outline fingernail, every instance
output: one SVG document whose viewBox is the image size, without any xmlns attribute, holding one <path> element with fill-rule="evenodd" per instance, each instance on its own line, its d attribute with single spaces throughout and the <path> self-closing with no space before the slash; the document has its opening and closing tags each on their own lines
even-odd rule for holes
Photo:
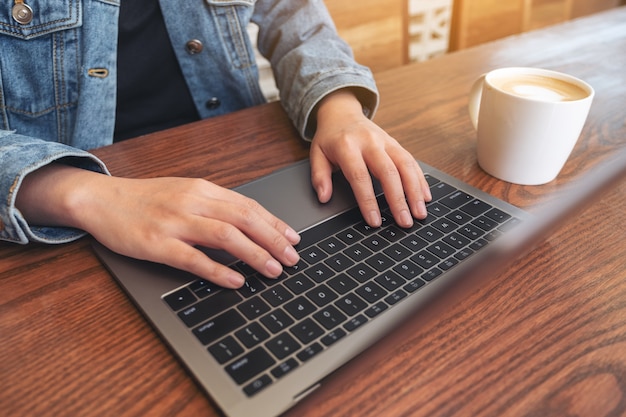
<svg viewBox="0 0 626 417">
<path fill-rule="evenodd" d="M 245 283 L 245 279 L 239 274 L 235 273 L 231 273 L 227 278 L 228 281 L 232 288 L 240 288 Z"/>
<path fill-rule="evenodd" d="M 279 276 L 282 272 L 282 268 L 281 264 L 277 261 L 273 259 L 269 259 L 266 263 L 265 267 L 267 272 L 270 277 L 275 277 Z"/>
<path fill-rule="evenodd" d="M 299 261 L 300 257 L 296 250 L 293 247 L 289 246 L 287 248 L 286 246 L 284 253 L 285 257 L 287 260 L 287 264 L 288 266 L 292 266 L 296 264 Z"/>
<path fill-rule="evenodd" d="M 369 216 L 368 214 L 367 222 L 370 226 L 375 227 L 379 227 L 382 223 L 380 215 L 377 211 L 370 211 Z"/>
<path fill-rule="evenodd" d="M 301 238 L 300 237 L 300 236 L 295 230 L 290 227 L 288 227 L 285 232 L 285 236 L 289 241 L 290 243 L 295 244 L 299 243 Z"/>
<path fill-rule="evenodd" d="M 425 202 L 421 201 L 419 202 L 418 203 L 418 213 L 422 216 L 419 218 L 423 218 L 427 217 L 428 214 Z"/>
<path fill-rule="evenodd" d="M 413 219 L 411 215 L 408 210 L 402 210 L 399 217 L 400 222 L 400 226 L 407 228 L 412 226 L 413 224 Z"/>
</svg>

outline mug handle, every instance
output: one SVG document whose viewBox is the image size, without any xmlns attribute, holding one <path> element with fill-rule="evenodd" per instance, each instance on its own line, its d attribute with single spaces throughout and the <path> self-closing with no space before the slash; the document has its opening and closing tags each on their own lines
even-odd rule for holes
<svg viewBox="0 0 626 417">
<path fill-rule="evenodd" d="M 471 121 L 476 130 L 478 125 L 479 112 L 484 82 L 486 74 L 482 74 L 474 83 L 470 91 L 469 98 L 468 109 Z"/>
</svg>

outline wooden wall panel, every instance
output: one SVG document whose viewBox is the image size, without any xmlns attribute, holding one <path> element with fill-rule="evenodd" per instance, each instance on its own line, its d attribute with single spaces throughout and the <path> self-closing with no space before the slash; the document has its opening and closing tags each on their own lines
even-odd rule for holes
<svg viewBox="0 0 626 417">
<path fill-rule="evenodd" d="M 374 71 L 378 71 L 402 65 L 407 62 L 406 31 L 406 0 L 363 0 L 356 2 L 344 0 L 324 0 L 336 24 L 339 33 L 351 46 L 358 62 L 369 67 Z"/>
</svg>

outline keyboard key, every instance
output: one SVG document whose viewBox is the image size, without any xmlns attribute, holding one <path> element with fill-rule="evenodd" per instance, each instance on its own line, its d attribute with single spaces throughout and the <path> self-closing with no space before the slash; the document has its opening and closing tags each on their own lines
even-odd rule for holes
<svg viewBox="0 0 626 417">
<path fill-rule="evenodd" d="M 207 345 L 217 340 L 238 328 L 246 323 L 245 318 L 238 312 L 234 309 L 232 309 L 207 321 L 193 330 L 194 334 L 203 345 Z"/>
<path fill-rule="evenodd" d="M 488 243 L 489 242 L 483 239 L 478 239 L 470 244 L 470 246 L 469 246 L 472 250 L 477 251 L 485 247 Z"/>
<path fill-rule="evenodd" d="M 428 203 L 427 208 L 428 213 L 436 217 L 440 217 L 445 215 L 449 213 L 451 210 L 447 207 L 439 203 Z"/>
<path fill-rule="evenodd" d="M 197 301 L 197 299 L 190 290 L 186 287 L 184 287 L 164 297 L 164 299 L 169 306 L 172 310 L 177 311 Z"/>
<path fill-rule="evenodd" d="M 466 246 L 471 242 L 469 239 L 462 235 L 456 232 L 453 232 L 453 233 L 443 238 L 443 241 L 453 247 L 457 249 L 460 249 Z"/>
<path fill-rule="evenodd" d="M 431 281 L 439 276 L 444 272 L 437 268 L 432 268 L 421 275 L 421 278 L 425 280 L 426 281 Z"/>
<path fill-rule="evenodd" d="M 391 305 L 395 304 L 403 299 L 408 295 L 405 291 L 401 290 L 397 290 L 385 298 L 385 303 L 386 302 L 390 305 Z"/>
<path fill-rule="evenodd" d="M 413 252 L 416 252 L 428 246 L 428 242 L 421 238 L 416 236 L 407 236 L 399 242 Z"/>
<path fill-rule="evenodd" d="M 324 330 L 309 317 L 301 322 L 297 323 L 290 328 L 290 332 L 299 340 L 304 344 L 307 344 L 320 337 L 324 334 Z"/>
<path fill-rule="evenodd" d="M 331 278 L 335 275 L 331 268 L 324 264 L 318 264 L 313 266 L 305 271 L 305 275 L 306 275 L 314 281 L 319 283 Z"/>
<path fill-rule="evenodd" d="M 198 279 L 189 285 L 189 289 L 194 292 L 196 296 L 200 298 L 204 298 L 217 292 L 223 288 L 207 280 L 202 279 Z"/>
<path fill-rule="evenodd" d="M 242 303 L 237 307 L 239 311 L 243 313 L 248 319 L 252 320 L 256 318 L 269 311 L 270 311 L 270 306 L 259 296 L 258 296 L 251 299 L 247 300 Z"/>
<path fill-rule="evenodd" d="M 367 265 L 365 264 L 359 264 L 351 268 L 346 273 L 357 281 L 362 283 L 374 278 L 376 275 L 376 271 Z"/>
<path fill-rule="evenodd" d="M 462 225 L 474 219 L 473 218 L 473 217 L 468 214 L 463 212 L 459 210 L 454 210 L 456 211 L 452 212 L 445 216 L 445 218 L 459 225 Z"/>
<path fill-rule="evenodd" d="M 357 242 L 364 237 L 362 235 L 352 228 L 348 229 L 340 232 L 336 234 L 337 238 L 341 239 L 340 240 L 348 245 L 350 245 Z"/>
<path fill-rule="evenodd" d="M 367 303 L 355 294 L 349 294 L 339 300 L 335 304 L 336 306 L 349 316 L 355 315 L 367 307 Z"/>
<path fill-rule="evenodd" d="M 362 242 L 366 247 L 375 252 L 376 251 L 380 250 L 389 245 L 389 241 L 386 240 L 382 238 L 377 235 L 375 235 L 364 239 Z"/>
<path fill-rule="evenodd" d="M 333 255 L 325 261 L 325 265 L 326 264 L 331 267 L 334 271 L 339 272 L 343 271 L 348 268 L 354 265 L 355 262 L 342 253 L 337 254 Z"/>
<path fill-rule="evenodd" d="M 285 375 L 295 369 L 299 366 L 297 361 L 295 359 L 291 358 L 271 370 L 271 374 L 276 378 L 279 378 Z"/>
<path fill-rule="evenodd" d="M 455 223 L 451 221 L 446 218 L 441 218 L 431 223 L 431 226 L 443 233 L 446 234 L 452 231 L 457 227 L 459 226 Z"/>
<path fill-rule="evenodd" d="M 440 243 L 435 243 L 429 246 L 427 249 L 429 251 L 440 258 L 440 259 L 444 259 L 451 256 L 455 253 L 455 249 L 449 245 L 443 242 L 438 242 Z"/>
<path fill-rule="evenodd" d="M 406 235 L 406 232 L 405 232 L 398 228 L 394 226 L 390 226 L 381 231 L 380 235 L 390 242 L 395 242 L 400 239 Z"/>
<path fill-rule="evenodd" d="M 287 289 L 282 286 L 276 286 L 265 291 L 261 295 L 268 303 L 274 307 L 278 306 L 288 301 L 294 297 Z"/>
<path fill-rule="evenodd" d="M 266 350 L 262 347 L 257 347 L 257 348 L 246 354 L 232 363 L 225 367 L 226 371 L 236 383 L 240 385 L 274 365 L 276 362 Z"/>
<path fill-rule="evenodd" d="M 456 191 L 452 193 L 439 200 L 440 203 L 451 209 L 455 209 L 460 207 L 464 205 L 474 198 L 461 191 Z"/>
<path fill-rule="evenodd" d="M 448 270 L 459 263 L 458 259 L 452 257 L 447 259 L 438 265 L 439 268 L 444 271 Z"/>
<path fill-rule="evenodd" d="M 305 362 L 310 359 L 323 350 L 323 348 L 320 344 L 316 343 L 315 343 L 305 349 L 296 355 L 300 361 Z"/>
<path fill-rule="evenodd" d="M 475 199 L 464 206 L 460 209 L 473 217 L 477 217 L 493 207 L 487 203 L 477 199 Z"/>
<path fill-rule="evenodd" d="M 376 283 L 372 282 L 371 283 L 367 283 L 357 289 L 356 293 L 364 299 L 371 304 L 379 300 L 383 297 L 388 293 L 386 290 Z"/>
<path fill-rule="evenodd" d="M 271 332 L 275 334 L 287 328 L 295 321 L 283 311 L 279 309 L 272 312 L 266 315 L 260 319 L 261 323 Z"/>
<path fill-rule="evenodd" d="M 328 254 L 319 248 L 317 246 L 313 245 L 299 252 L 301 258 L 305 260 L 310 265 L 314 264 L 326 258 Z"/>
<path fill-rule="evenodd" d="M 321 341 L 326 347 L 330 346 L 342 338 L 347 334 L 343 329 L 339 328 L 332 331 L 322 338 Z"/>
<path fill-rule="evenodd" d="M 418 231 L 417 232 L 416 234 L 424 239 L 429 242 L 433 242 L 439 239 L 443 236 L 443 233 L 442 233 L 436 229 L 430 226 L 426 226 Z"/>
<path fill-rule="evenodd" d="M 284 282 L 284 285 L 295 294 L 297 295 L 301 294 L 315 285 L 314 282 L 303 274 L 300 274 L 288 279 Z"/>
<path fill-rule="evenodd" d="M 430 188 L 432 197 L 432 202 L 436 202 L 443 197 L 457 190 L 456 188 L 444 182 L 440 182 Z"/>
<path fill-rule="evenodd" d="M 267 342 L 265 346 L 279 359 L 283 359 L 299 350 L 301 346 L 288 332 L 284 332 Z"/>
<path fill-rule="evenodd" d="M 355 244 L 344 251 L 344 253 L 356 262 L 360 262 L 364 260 L 370 256 L 373 252 L 360 244 Z"/>
<path fill-rule="evenodd" d="M 346 244 L 341 241 L 335 237 L 330 237 L 319 244 L 319 247 L 329 254 L 332 255 L 338 252 L 346 247 Z"/>
<path fill-rule="evenodd" d="M 485 231 L 489 231 L 493 229 L 498 226 L 498 223 L 493 220 L 488 218 L 485 216 L 481 216 L 476 219 L 470 223 L 480 228 Z"/>
<path fill-rule="evenodd" d="M 422 287 L 425 283 L 422 279 L 418 278 L 411 281 L 403 287 L 404 290 L 410 293 L 411 293 Z"/>
<path fill-rule="evenodd" d="M 484 231 L 473 225 L 469 224 L 458 229 L 458 232 L 470 239 L 474 240 L 479 238 L 480 237 L 484 234 Z"/>
<path fill-rule="evenodd" d="M 306 296 L 318 306 L 322 307 L 338 298 L 338 295 L 334 292 L 326 285 L 321 285 L 306 293 Z"/>
<path fill-rule="evenodd" d="M 303 270 L 308 266 L 306 262 L 301 258 L 296 265 L 292 266 L 284 266 L 283 269 L 284 273 L 285 273 L 290 276 L 292 276 Z"/>
<path fill-rule="evenodd" d="M 240 344 L 230 335 L 221 341 L 216 343 L 208 348 L 208 350 L 218 362 L 218 363 L 223 364 L 243 353 L 244 351 Z"/>
<path fill-rule="evenodd" d="M 404 246 L 398 243 L 397 243 L 387 248 L 382 252 L 396 261 L 400 261 L 404 259 L 409 257 L 412 253 L 411 251 Z"/>
<path fill-rule="evenodd" d="M 252 396 L 268 386 L 272 383 L 271 378 L 267 375 L 263 375 L 243 388 L 244 391 L 248 396 Z"/>
<path fill-rule="evenodd" d="M 378 302 L 372 306 L 367 309 L 364 313 L 365 313 L 367 317 L 372 318 L 376 316 L 381 313 L 388 308 L 386 304 L 382 302 Z"/>
<path fill-rule="evenodd" d="M 179 316 L 188 327 L 192 327 L 223 311 L 224 311 L 235 305 L 243 299 L 236 291 L 227 290 L 223 290 L 210 297 L 203 300 L 194 305 L 183 310 L 178 313 Z"/>
<path fill-rule="evenodd" d="M 375 281 L 383 287 L 388 291 L 392 291 L 398 288 L 406 282 L 401 276 L 396 273 L 392 271 L 388 271 L 376 277 Z"/>
<path fill-rule="evenodd" d="M 440 261 L 435 255 L 425 250 L 420 252 L 410 259 L 415 262 L 420 266 L 426 270 L 436 265 Z"/>
<path fill-rule="evenodd" d="M 494 208 L 485 213 L 486 216 L 499 223 L 503 223 L 511 217 L 509 214 L 502 211 L 496 208 Z"/>
<path fill-rule="evenodd" d="M 367 322 L 369 320 L 362 314 L 357 315 L 359 316 L 354 317 L 351 319 L 343 326 L 347 331 L 352 332 Z"/>
<path fill-rule="evenodd" d="M 375 269 L 380 272 L 381 272 L 393 266 L 394 264 L 393 260 L 384 254 L 382 253 L 378 253 L 366 260 L 367 264 Z"/>
<path fill-rule="evenodd" d="M 315 313 L 313 316 L 322 326 L 329 330 L 339 325 L 345 321 L 348 318 L 334 306 L 331 305 L 326 307 L 320 311 Z"/>
<path fill-rule="evenodd" d="M 411 261 L 405 260 L 393 268 L 393 272 L 394 271 L 402 276 L 405 280 L 411 280 L 418 276 L 425 270 Z"/>
<path fill-rule="evenodd" d="M 305 317 L 314 312 L 317 308 L 306 298 L 301 296 L 286 304 L 284 308 L 290 314 L 297 320 L 299 320 Z"/>
<path fill-rule="evenodd" d="M 254 275 L 247 278 L 243 286 L 237 290 L 240 294 L 247 298 L 251 297 L 261 292 L 261 291 L 267 287 Z"/>
<path fill-rule="evenodd" d="M 328 284 L 333 290 L 342 295 L 357 287 L 358 286 L 357 282 L 346 274 L 340 274 L 328 281 Z"/>
<path fill-rule="evenodd" d="M 235 335 L 247 348 L 251 348 L 256 345 L 269 338 L 269 333 L 259 324 L 255 322 L 249 324 L 240 330 L 235 333 Z"/>
</svg>

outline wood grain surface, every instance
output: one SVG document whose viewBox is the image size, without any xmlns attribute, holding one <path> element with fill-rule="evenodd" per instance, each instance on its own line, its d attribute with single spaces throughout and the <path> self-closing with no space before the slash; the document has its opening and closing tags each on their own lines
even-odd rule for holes
<svg viewBox="0 0 626 417">
<path fill-rule="evenodd" d="M 415 318 L 413 325 L 393 334 L 383 345 L 349 363 L 288 414 L 298 416 L 625 416 L 626 408 L 626 184 L 621 184 L 490 282 L 434 319 Z M 431 61 L 377 74 L 382 100 L 376 121 L 404 144 L 417 158 L 531 212 L 562 195 L 564 187 L 626 145 L 626 7 L 440 57 Z M 90 237 L 70 244 L 56 246 L 0 244 L 0 416 L 217 416 L 221 415 L 97 260 L 90 247 Z M 581 138 L 560 176 L 548 185 L 536 187 L 509 185 L 486 175 L 475 163 L 475 137 L 467 112 L 467 94 L 474 79 L 484 72 L 500 66 L 532 66 L 565 71 L 588 81 L 596 90 L 595 100 Z M 277 102 L 124 142 L 95 151 L 116 175 L 135 177 L 174 176 L 202 177 L 230 187 L 252 179 L 307 156 L 308 151 Z"/>
</svg>

